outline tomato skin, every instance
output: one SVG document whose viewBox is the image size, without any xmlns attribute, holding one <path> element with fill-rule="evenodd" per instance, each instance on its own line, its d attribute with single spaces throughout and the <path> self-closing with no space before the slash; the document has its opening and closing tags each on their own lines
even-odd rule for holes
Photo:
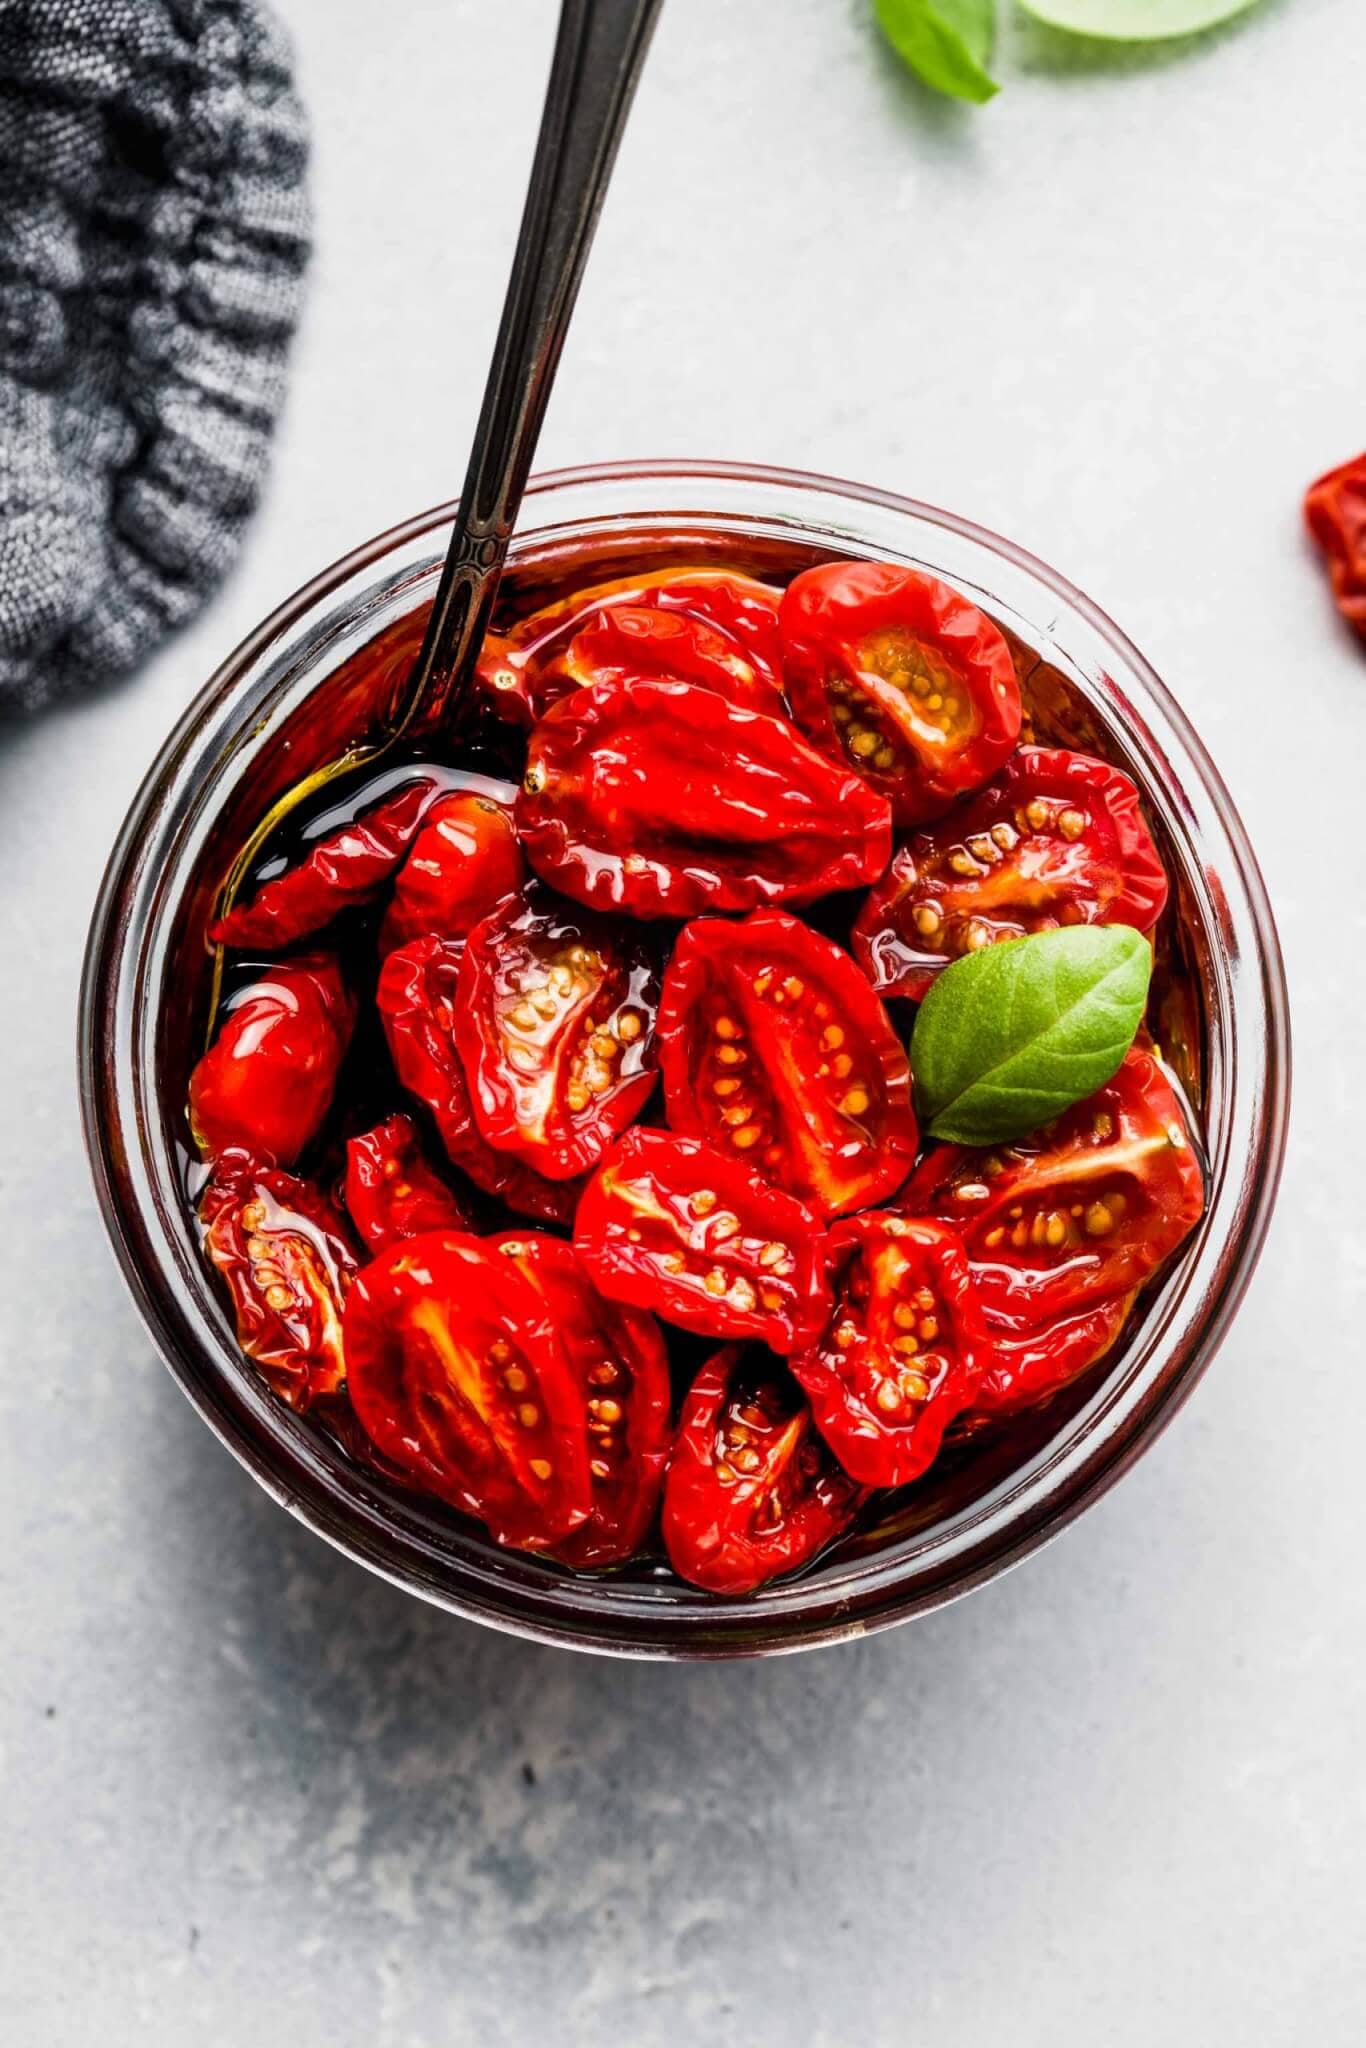
<svg viewBox="0 0 1366 2048">
<path fill-rule="evenodd" d="M 652 959 L 618 925 L 573 907 L 535 886 L 508 900 L 474 929 L 461 958 L 454 1009 L 454 1040 L 464 1066 L 475 1119 L 487 1144 L 521 1159 L 549 1179 L 566 1180 L 595 1165 L 614 1138 L 642 1108 L 655 1083 L 654 1023 L 659 983 Z"/>
<path fill-rule="evenodd" d="M 1035 1328 L 1014 1332 L 1000 1332 L 994 1339 L 989 1361 L 963 1424 L 968 1429 L 1005 1420 L 1042 1404 L 1098 1363 L 1118 1342 L 1132 1309 L 1135 1295 L 1127 1294 L 1057 1317 Z"/>
<path fill-rule="evenodd" d="M 664 981 L 658 1029 L 669 1123 L 679 1134 L 703 1136 L 725 1152 L 739 1151 L 754 1171 L 830 1216 L 886 1198 L 904 1181 L 914 1162 L 917 1142 L 909 1062 L 884 1008 L 855 962 L 832 941 L 780 910 L 761 910 L 736 923 L 710 919 L 691 922 L 680 932 Z"/>
<path fill-rule="evenodd" d="M 782 696 L 781 655 L 777 626 L 778 591 L 746 575 L 698 566 L 679 566 L 586 586 L 518 621 L 506 635 L 488 635 L 476 669 L 477 686 L 499 717 L 528 729 L 580 680 L 573 671 L 570 651 L 577 636 L 620 608 L 643 608 L 697 622 L 722 636 L 749 667 L 753 687 Z"/>
<path fill-rule="evenodd" d="M 799 573 L 784 593 L 779 612 L 784 671 L 795 721 L 830 759 L 852 766 L 890 801 L 896 822 L 910 825 L 935 816 L 998 772 L 1018 742 L 1022 719 L 1020 692 L 1009 647 L 995 625 L 967 599 L 937 579 L 891 563 L 834 562 Z"/>
<path fill-rule="evenodd" d="M 214 1043 L 196 1064 L 189 1081 L 190 1125 L 197 1144 L 210 1159 L 230 1150 L 245 1151 L 267 1165 L 291 1166 L 315 1136 L 327 1114 L 355 1020 L 355 1007 L 334 957 L 318 953 L 278 963 L 230 1000 Z"/>
<path fill-rule="evenodd" d="M 602 1294 L 652 1310 L 666 1320 L 706 1336 L 758 1338 L 780 1354 L 807 1347 L 825 1324 L 830 1306 L 820 1223 L 807 1207 L 701 1141 L 633 1127 L 619 1140 L 586 1187 L 575 1218 L 575 1250 Z"/>
<path fill-rule="evenodd" d="M 445 796 L 430 809 L 399 870 L 392 899 L 381 928 L 380 946 L 383 953 L 428 934 L 450 939 L 463 938 L 503 900 L 517 891 L 526 875 L 513 827 L 510 807 L 471 790 Z"/>
<path fill-rule="evenodd" d="M 1304 508 L 1307 529 L 1327 557 L 1335 600 L 1342 617 L 1366 640 L 1366 450 L 1317 479 L 1305 495 Z"/>
<path fill-rule="evenodd" d="M 444 787 L 434 776 L 417 776 L 354 820 L 313 845 L 303 860 L 263 884 L 250 904 L 239 904 L 208 928 L 211 941 L 240 949 L 279 950 L 319 931 L 345 908 L 371 901 L 395 873 Z"/>
<path fill-rule="evenodd" d="M 777 675 L 750 660 L 736 640 L 698 615 L 655 607 L 622 605 L 600 613 L 577 633 L 565 658 L 566 676 L 573 685 L 582 686 L 656 675 L 700 683 L 733 702 L 779 718 L 786 715 L 786 704 Z"/>
<path fill-rule="evenodd" d="M 465 1205 L 425 1161 L 417 1128 L 409 1117 L 399 1112 L 365 1134 L 348 1139 L 344 1198 L 349 1215 L 363 1243 L 373 1255 L 393 1244 L 438 1228 L 469 1232 L 473 1220 Z"/>
<path fill-rule="evenodd" d="M 867 1494 L 838 1467 L 816 1433 L 808 1403 L 761 1352 L 733 1344 L 716 1353 L 700 1371 L 685 1401 L 665 1485 L 662 1530 L 670 1561 L 679 1576 L 707 1591 L 734 1597 L 806 1564 L 852 1521 Z"/>
<path fill-rule="evenodd" d="M 581 1397 L 541 1296 L 492 1244 L 460 1232 L 436 1231 L 396 1243 L 360 1271 L 347 1298 L 344 1334 L 351 1402 L 362 1427 L 379 1452 L 419 1487 L 484 1522 L 497 1543 L 532 1550 L 547 1550 L 587 1520 L 591 1505 Z"/>
<path fill-rule="evenodd" d="M 743 911 L 773 902 L 798 903 L 877 879 L 890 860 L 890 809 L 857 775 L 833 766 L 786 723 L 733 705 L 700 685 L 662 679 L 636 679 L 581 688 L 554 707 L 533 732 L 516 816 L 525 854 L 539 875 L 575 901 L 644 918 L 693 916 L 703 911 Z"/>
<path fill-rule="evenodd" d="M 668 1357 L 661 1332 L 651 1315 L 607 1300 L 594 1287 L 572 1247 L 558 1239 L 531 1232 L 502 1235 L 493 1243 L 541 1296 L 551 1323 L 556 1330 L 580 1392 L 592 1495 L 592 1513 L 580 1527 L 554 1547 L 559 1561 L 585 1570 L 624 1562 L 638 1550 L 654 1519 L 672 1439 L 672 1393 Z"/>
<path fill-rule="evenodd" d="M 220 1159 L 198 1205 L 205 1252 L 225 1282 L 233 1304 L 239 1345 L 259 1367 L 275 1394 L 301 1413 L 318 1399 L 339 1393 L 346 1379 L 341 1327 L 344 1300 L 360 1264 L 344 1219 L 331 1203 L 307 1182 L 232 1151 Z"/>
<path fill-rule="evenodd" d="M 920 1000 L 948 961 L 987 944 L 1069 924 L 1124 924 L 1146 934 L 1157 923 L 1168 897 L 1168 879 L 1142 815 L 1138 788 L 1126 774 L 1104 762 L 1069 750 L 1023 747 L 986 788 L 902 846 L 883 880 L 871 891 L 853 928 L 853 950 L 878 992 Z"/>
<path fill-rule="evenodd" d="M 382 966 L 375 998 L 399 1081 L 430 1111 L 449 1158 L 486 1192 L 500 1197 L 515 1209 L 547 1221 L 567 1222 L 572 1215 L 578 1189 L 570 1182 L 552 1182 L 486 1142 L 475 1120 L 466 1075 L 454 1043 L 457 990 L 463 943 L 429 936 L 392 951 Z"/>
<path fill-rule="evenodd" d="M 947 1425 L 971 1402 L 993 1354 L 967 1255 L 955 1230 L 937 1222 L 869 1211 L 833 1226 L 828 1241 L 837 1304 L 819 1343 L 791 1360 L 794 1376 L 810 1400 L 815 1424 L 843 1469 L 855 1480 L 872 1487 L 899 1487 L 920 1478 L 937 1457 Z"/>
<path fill-rule="evenodd" d="M 1130 1294 L 1169 1257 L 1199 1221 L 1204 1205 L 1203 1176 L 1175 1093 L 1150 1053 L 1133 1048 L 1112 1081 L 1042 1130 L 1010 1147 L 988 1149 L 941 1145 L 925 1157 L 904 1190 L 901 1206 L 908 1213 L 934 1214 L 956 1225 L 966 1246 L 988 1326 L 994 1335 L 1010 1337 L 1037 1331 L 1090 1307 Z"/>
</svg>

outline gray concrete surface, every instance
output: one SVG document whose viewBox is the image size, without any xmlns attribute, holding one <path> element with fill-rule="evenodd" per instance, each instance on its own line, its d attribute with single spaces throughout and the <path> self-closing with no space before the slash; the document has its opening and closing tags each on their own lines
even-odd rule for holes
<svg viewBox="0 0 1366 2048">
<path fill-rule="evenodd" d="M 19 2048 L 577 2043 L 1145 2048 L 1152 2042 L 1331 2048 L 1361 2039 L 1365 1970 L 1362 1727 L 1366 1704 L 1361 801 L 1366 658 L 1337 628 L 1297 524 L 1302 484 L 1366 442 L 1361 88 L 1366 22 L 1359 0 L 1277 0 L 1180 60 L 1066 65 L 1056 41 L 1014 34 L 1003 96 L 980 115 L 933 103 L 882 57 L 855 0 L 671 0 L 622 160 L 543 444 L 546 463 L 663 451 L 808 464 L 952 504 L 1056 561 L 1125 623 L 1182 696 L 1225 772 L 1261 851 L 1289 953 L 1300 1058 L 1293 1154 L 1270 1248 L 1233 1338 L 1179 1421 L 1121 1488 L 1039 1559 L 949 1613 L 859 1646 L 753 1668 L 637 1669 L 521 1646 L 420 1609 L 296 1529 L 216 1447 L 152 1356 L 101 1238 L 77 1134 L 71 1052 L 79 953 L 105 850 L 148 760 L 188 693 L 259 614 L 324 560 L 457 484 L 515 218 L 551 25 L 551 0 L 286 0 L 317 132 L 318 257 L 272 489 L 240 571 L 203 620 L 126 689 L 0 738 L 3 875 L 0 1473 L 0 2039 Z"/>
</svg>

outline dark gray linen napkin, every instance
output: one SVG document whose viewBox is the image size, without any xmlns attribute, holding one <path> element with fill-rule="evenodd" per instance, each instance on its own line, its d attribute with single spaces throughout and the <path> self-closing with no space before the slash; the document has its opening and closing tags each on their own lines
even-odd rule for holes
<svg viewBox="0 0 1366 2048">
<path fill-rule="evenodd" d="M 252 0 L 0 0 L 0 712 L 26 710 L 127 671 L 202 603 L 234 560 L 262 481 L 308 249 L 305 127 L 282 34 Z"/>
</svg>

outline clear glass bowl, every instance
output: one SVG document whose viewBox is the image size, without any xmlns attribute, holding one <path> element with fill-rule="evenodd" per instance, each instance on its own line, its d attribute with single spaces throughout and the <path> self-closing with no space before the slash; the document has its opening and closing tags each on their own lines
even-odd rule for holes
<svg viewBox="0 0 1366 2048">
<path fill-rule="evenodd" d="M 560 472 L 535 480 L 525 498 L 509 572 L 529 587 L 588 551 L 594 576 L 631 572 L 648 561 L 719 553 L 758 570 L 836 555 L 900 560 L 930 569 L 974 597 L 1013 638 L 1041 732 L 1106 752 L 1140 781 L 1175 884 L 1169 944 L 1180 962 L 1162 1032 L 1196 1105 L 1209 1165 L 1209 1207 L 1200 1228 L 1148 1297 L 1112 1367 L 1048 1409 L 1031 1428 L 961 1451 L 795 1579 L 723 1601 L 648 1567 L 590 1578 L 492 1545 L 475 1526 L 388 1486 L 273 1398 L 238 1349 L 224 1304 L 198 1250 L 184 1191 L 184 1085 L 202 1036 L 209 967 L 201 930 L 228 858 L 275 795 L 329 755 L 339 720 L 360 732 L 380 714 L 436 580 L 451 507 L 437 508 L 355 550 L 284 604 L 218 669 L 168 740 L 136 799 L 109 863 L 89 937 L 80 1022 L 80 1079 L 87 1142 L 106 1226 L 143 1316 L 172 1372 L 211 1428 L 274 1497 L 347 1554 L 429 1601 L 510 1631 L 580 1648 L 673 1658 L 764 1654 L 845 1638 L 927 1611 L 1004 1570 L 1051 1536 L 1116 1479 L 1171 1416 L 1213 1354 L 1240 1300 L 1264 1237 L 1279 1177 L 1288 1105 L 1289 1055 L 1285 983 L 1275 930 L 1256 862 L 1226 791 L 1195 733 L 1148 664 L 1106 616 L 1054 572 L 991 533 L 925 505 L 821 477 L 736 466 L 663 463 Z M 382 659 L 353 659 L 381 636 Z"/>
</svg>

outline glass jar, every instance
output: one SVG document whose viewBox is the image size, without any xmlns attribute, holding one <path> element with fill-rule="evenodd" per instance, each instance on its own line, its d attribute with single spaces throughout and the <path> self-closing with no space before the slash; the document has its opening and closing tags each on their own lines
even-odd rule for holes
<svg viewBox="0 0 1366 2048">
<path fill-rule="evenodd" d="M 273 798 L 333 752 L 338 728 L 359 734 L 380 717 L 437 576 L 451 507 L 440 507 L 372 540 L 323 573 L 266 620 L 209 680 L 156 759 L 115 846 L 93 919 L 81 1000 L 80 1077 L 87 1142 L 106 1226 L 144 1318 L 172 1373 L 219 1438 L 278 1501 L 353 1558 L 439 1606 L 520 1634 L 580 1648 L 673 1658 L 764 1654 L 841 1639 L 918 1615 L 991 1578 L 1044 1542 L 1115 1480 L 1169 1419 L 1217 1348 L 1252 1272 L 1275 1198 L 1289 1102 L 1287 998 L 1276 933 L 1254 856 L 1221 780 L 1184 716 L 1139 652 L 1087 598 L 1021 550 L 955 516 L 883 492 L 809 475 L 728 465 L 629 464 L 545 475 L 529 487 L 508 570 L 530 587 L 587 554 L 593 579 L 658 561 L 719 555 L 752 569 L 841 555 L 902 561 L 940 574 L 991 613 L 1011 638 L 1043 727 L 1113 758 L 1139 781 L 1174 884 L 1173 940 L 1182 960 L 1163 1029 L 1196 1107 L 1210 1173 L 1207 1215 L 1143 1305 L 1112 1365 L 1017 1430 L 948 1461 L 794 1579 L 723 1601 L 648 1567 L 589 1577 L 492 1545 L 478 1528 L 389 1485 L 272 1397 L 238 1348 L 226 1306 L 200 1253 L 185 1192 L 185 1081 L 201 1041 L 209 964 L 201 933 L 228 860 Z M 389 657 L 357 663 L 357 652 L 377 642 Z"/>
</svg>

